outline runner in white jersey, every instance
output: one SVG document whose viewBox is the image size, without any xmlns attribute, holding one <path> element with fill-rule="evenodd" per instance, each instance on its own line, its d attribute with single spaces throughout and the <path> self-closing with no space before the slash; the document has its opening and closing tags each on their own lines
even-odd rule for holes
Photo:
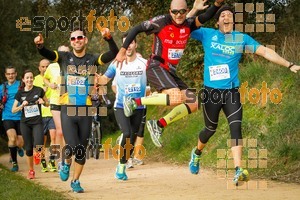
<svg viewBox="0 0 300 200">
<path fill-rule="evenodd" d="M 98 77 L 98 84 L 103 85 L 107 84 L 109 81 L 115 77 L 116 83 L 116 99 L 114 105 L 114 111 L 117 122 L 123 135 L 121 143 L 121 151 L 123 147 L 123 155 L 120 159 L 116 171 L 115 177 L 120 180 L 127 180 L 127 176 L 125 171 L 126 167 L 126 163 L 133 151 L 133 147 L 135 140 L 135 136 L 138 132 L 144 116 L 145 106 L 138 106 L 134 111 L 132 116 L 126 117 L 124 113 L 123 101 L 125 97 L 138 98 L 146 96 L 146 88 L 147 84 L 146 75 L 146 65 L 147 61 L 142 58 L 137 56 L 136 52 L 137 44 L 134 39 L 129 46 L 126 52 L 127 60 L 127 65 L 124 60 L 122 69 L 117 68 L 116 64 L 112 63 L 108 68 L 104 75 Z M 129 152 L 125 148 L 125 144 L 129 145 L 129 140 L 132 147 Z M 123 43 L 126 38 L 127 34 L 123 34 Z M 126 140 L 128 137 L 128 143 Z M 137 146 L 134 148 L 138 148 Z"/>
</svg>

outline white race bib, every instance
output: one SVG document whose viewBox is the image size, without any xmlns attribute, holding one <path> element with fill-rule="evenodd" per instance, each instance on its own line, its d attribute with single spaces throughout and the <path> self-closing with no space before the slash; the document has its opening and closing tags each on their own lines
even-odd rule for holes
<svg viewBox="0 0 300 200">
<path fill-rule="evenodd" d="M 211 66 L 209 67 L 210 81 L 214 81 L 227 79 L 230 78 L 230 74 L 229 67 L 227 64 L 222 64 L 224 65 L 219 65 Z"/>
<path fill-rule="evenodd" d="M 183 54 L 183 51 L 185 50 L 181 49 L 168 49 L 168 56 L 169 60 L 177 60 L 181 58 Z"/>
<path fill-rule="evenodd" d="M 30 106 L 25 106 L 24 109 L 25 118 L 29 118 L 31 117 L 38 116 L 40 115 L 40 111 L 39 110 L 38 105 L 32 105 Z"/>
<path fill-rule="evenodd" d="M 75 76 L 68 75 L 67 78 L 67 85 L 70 86 L 80 86 L 78 87 L 82 86 L 85 86 L 85 82 L 86 78 L 87 77 Z"/>
<path fill-rule="evenodd" d="M 140 84 L 126 84 L 125 87 L 125 94 L 130 94 L 139 93 L 141 92 L 141 88 Z"/>
</svg>

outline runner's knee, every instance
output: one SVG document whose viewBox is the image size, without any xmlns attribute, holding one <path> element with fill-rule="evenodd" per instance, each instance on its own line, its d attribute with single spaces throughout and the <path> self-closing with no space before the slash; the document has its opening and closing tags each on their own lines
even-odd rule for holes
<svg viewBox="0 0 300 200">
<path fill-rule="evenodd" d="M 84 165 L 86 161 L 86 153 L 87 145 L 78 145 L 72 150 L 74 150 L 75 158 L 75 162 L 81 165 Z"/>
<path fill-rule="evenodd" d="M 26 150 L 26 156 L 30 157 L 33 156 L 33 149 L 29 149 L 31 150 Z"/>
<path fill-rule="evenodd" d="M 210 138 L 216 131 L 217 125 L 214 126 L 216 127 L 209 127 L 213 129 L 210 129 L 210 130 L 206 128 L 202 130 L 199 134 L 199 140 L 204 144 L 206 144 Z"/>
<path fill-rule="evenodd" d="M 162 91 L 162 93 L 168 94 L 169 95 L 170 105 L 172 106 L 180 104 L 184 102 L 184 98 L 182 93 L 179 88 L 173 88 L 171 89 L 167 89 Z"/>
<path fill-rule="evenodd" d="M 240 144 L 242 139 L 241 126 L 241 122 L 235 122 L 230 124 L 230 130 L 232 143 L 230 144 L 233 146 L 238 146 L 242 144 Z"/>
<path fill-rule="evenodd" d="M 86 157 L 85 156 L 82 158 L 77 158 L 75 154 L 75 162 L 81 165 L 84 165 L 86 161 Z"/>
<path fill-rule="evenodd" d="M 188 105 L 191 112 L 194 112 L 198 110 L 198 101 L 197 101 L 193 103 L 185 103 Z"/>
</svg>

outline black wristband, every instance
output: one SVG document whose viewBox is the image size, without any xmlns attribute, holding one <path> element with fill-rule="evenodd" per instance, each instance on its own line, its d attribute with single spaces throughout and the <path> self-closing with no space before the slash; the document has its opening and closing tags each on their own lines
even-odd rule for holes
<svg viewBox="0 0 300 200">
<path fill-rule="evenodd" d="M 294 62 L 290 62 L 290 65 L 288 67 L 289 69 L 296 64 L 292 63 Z"/>
</svg>

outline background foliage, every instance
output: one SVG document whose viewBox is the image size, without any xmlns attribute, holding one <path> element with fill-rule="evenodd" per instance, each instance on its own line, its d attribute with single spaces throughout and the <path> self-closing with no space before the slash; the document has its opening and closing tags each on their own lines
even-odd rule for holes
<svg viewBox="0 0 300 200">
<path fill-rule="evenodd" d="M 263 60 L 252 55 L 245 55 L 240 65 L 241 69 L 241 81 L 248 81 L 250 86 L 259 88 L 262 81 L 267 81 L 270 86 L 280 88 L 284 94 L 284 101 L 279 105 L 269 105 L 265 107 L 255 105 L 245 104 L 243 131 L 245 137 L 254 137 L 259 139 L 262 146 L 273 150 L 270 151 L 269 174 L 275 177 L 281 175 L 290 179 L 291 175 L 299 181 L 300 156 L 299 141 L 300 128 L 299 123 L 299 76 L 292 74 L 287 70 L 263 61 Z M 32 68 L 38 73 L 37 66 L 41 58 L 34 46 L 33 39 L 38 33 L 32 32 L 23 32 L 16 28 L 16 20 L 22 17 L 27 17 L 33 21 L 34 16 L 43 16 L 47 19 L 50 15 L 58 19 L 62 16 L 70 18 L 81 15 L 86 17 L 93 8 L 97 11 L 95 17 L 103 16 L 108 18 L 111 8 L 117 17 L 126 16 L 130 19 L 131 27 L 143 21 L 158 15 L 167 14 L 171 0 L 130 0 L 126 1 L 116 0 L 83 1 L 75 0 L 0 0 L 0 42 L 2 49 L 0 56 L 0 82 L 4 82 L 4 67 L 8 65 L 17 66 L 19 75 L 27 68 Z M 229 0 L 225 1 L 231 5 L 235 3 L 265 3 L 265 14 L 270 13 L 276 16 L 275 25 L 276 29 L 275 33 L 248 33 L 262 44 L 276 45 L 277 52 L 288 60 L 299 63 L 300 59 L 299 48 L 300 12 L 300 5 L 298 0 Z M 149 138 L 146 138 L 147 149 L 153 157 L 167 159 L 177 162 L 186 162 L 191 147 L 195 144 L 195 140 L 190 138 L 196 138 L 199 130 L 203 127 L 201 113 L 199 112 L 193 116 L 171 126 L 166 132 L 166 140 L 170 142 L 163 151 L 157 150 L 150 144 Z M 189 86 L 199 89 L 202 85 L 203 51 L 200 43 L 190 40 L 184 55 L 178 67 L 178 73 Z M 68 44 L 69 32 L 54 30 L 45 40 L 45 45 L 50 49 L 55 49 L 62 44 Z M 88 52 L 104 52 L 108 47 L 97 31 L 88 33 L 89 43 Z M 225 119 L 221 118 L 218 133 L 222 136 L 213 138 L 211 144 L 207 151 L 213 151 L 223 145 L 228 135 L 228 127 Z M 141 33 L 138 37 L 138 51 L 146 58 L 150 56 L 153 37 Z M 105 134 L 114 132 L 118 129 L 115 122 L 112 110 L 109 110 L 109 116 L 103 119 L 104 130 Z M 158 117 L 166 113 L 168 109 L 149 108 L 148 118 Z M 244 12 L 244 23 L 255 23 L 255 13 Z M 113 35 L 119 47 L 121 46 L 121 32 L 117 30 L 117 25 L 115 24 Z M 204 157 L 204 163 L 208 165 L 214 162 L 214 153 Z M 215 21 L 211 20 L 205 26 L 214 27 Z M 189 7 L 192 8 L 193 0 L 187 0 Z M 106 67 L 99 69 L 104 72 Z M 109 97 L 113 98 L 111 92 Z M 172 134 L 179 132 L 183 134 Z M 214 1 L 209 0 L 209 4 Z"/>
</svg>

